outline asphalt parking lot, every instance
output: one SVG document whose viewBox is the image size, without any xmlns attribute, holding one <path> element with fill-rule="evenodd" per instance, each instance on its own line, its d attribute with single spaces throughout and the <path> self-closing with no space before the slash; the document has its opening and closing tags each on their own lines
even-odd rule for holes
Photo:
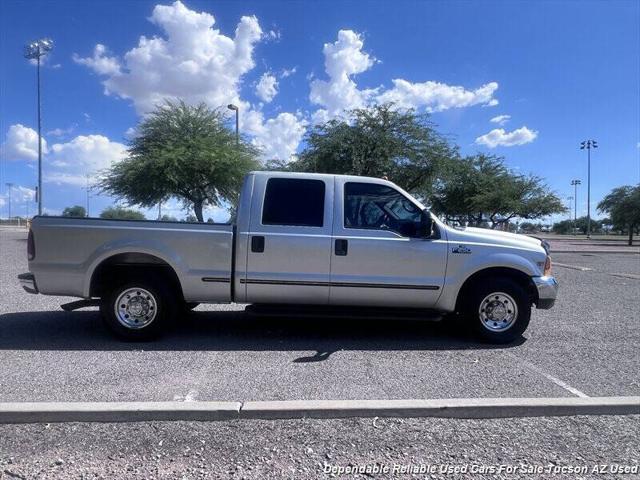
<svg viewBox="0 0 640 480">
<path fill-rule="evenodd" d="M 493 347 L 476 343 L 446 323 L 406 321 L 375 322 L 335 320 L 328 321 L 246 317 L 241 306 L 202 306 L 160 341 L 140 344 L 124 343 L 113 338 L 101 324 L 97 310 L 64 313 L 58 306 L 69 299 L 26 294 L 19 286 L 15 277 L 26 270 L 25 231 L 1 230 L 0 235 L 0 362 L 3 372 L 0 378 L 0 401 L 120 401 L 344 399 L 491 397 L 540 397 L 637 395 L 640 391 L 640 369 L 638 315 L 640 308 L 640 256 L 634 254 L 560 253 L 553 260 L 566 266 L 554 268 L 561 287 L 560 296 L 553 310 L 534 311 L 530 327 L 521 341 L 507 346 Z"/>
</svg>

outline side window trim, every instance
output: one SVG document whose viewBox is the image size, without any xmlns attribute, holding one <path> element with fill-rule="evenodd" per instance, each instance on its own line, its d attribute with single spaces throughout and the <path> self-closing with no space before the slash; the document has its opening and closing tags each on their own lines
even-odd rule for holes
<svg viewBox="0 0 640 480">
<path fill-rule="evenodd" d="M 358 226 L 349 226 L 346 224 L 347 214 L 347 186 L 350 184 L 358 184 L 379 185 L 387 187 L 405 199 L 419 210 L 419 207 L 408 197 L 396 189 L 390 186 L 379 184 L 363 182 L 345 182 L 342 186 L 342 227 L 343 229 L 358 230 L 370 230 L 393 233 L 400 238 L 419 238 L 407 235 L 405 235 L 392 228 L 384 229 L 376 227 Z M 375 205 L 379 208 L 381 207 Z"/>
</svg>

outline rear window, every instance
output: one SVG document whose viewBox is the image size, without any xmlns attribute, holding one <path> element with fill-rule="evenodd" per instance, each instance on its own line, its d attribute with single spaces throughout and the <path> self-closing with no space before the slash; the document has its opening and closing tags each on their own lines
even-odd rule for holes
<svg viewBox="0 0 640 480">
<path fill-rule="evenodd" d="M 265 195 L 262 218 L 262 225 L 282 225 L 295 226 L 322 227 L 324 223 L 325 183 L 320 180 L 280 178 L 272 178 L 268 180 Z"/>
</svg>

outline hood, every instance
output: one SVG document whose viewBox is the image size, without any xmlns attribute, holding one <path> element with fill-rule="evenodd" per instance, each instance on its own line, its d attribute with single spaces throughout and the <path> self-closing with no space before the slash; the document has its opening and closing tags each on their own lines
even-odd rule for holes
<svg viewBox="0 0 640 480">
<path fill-rule="evenodd" d="M 450 229 L 451 234 L 449 236 L 449 241 L 472 241 L 505 245 L 533 250 L 545 250 L 542 245 L 542 242 L 538 239 L 524 235 L 488 229 L 472 227 L 466 227 L 461 229 Z"/>
</svg>

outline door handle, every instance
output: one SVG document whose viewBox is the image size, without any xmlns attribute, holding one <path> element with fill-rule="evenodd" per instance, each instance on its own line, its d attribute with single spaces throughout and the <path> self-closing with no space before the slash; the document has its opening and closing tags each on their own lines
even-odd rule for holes
<svg viewBox="0 0 640 480">
<path fill-rule="evenodd" d="M 345 239 L 336 239 L 335 242 L 335 255 L 340 256 L 346 256 L 348 252 L 348 241 Z"/>
<path fill-rule="evenodd" d="M 265 237 L 263 236 L 252 236 L 251 241 L 251 252 L 259 253 L 263 253 L 264 252 L 265 242 Z"/>
</svg>

